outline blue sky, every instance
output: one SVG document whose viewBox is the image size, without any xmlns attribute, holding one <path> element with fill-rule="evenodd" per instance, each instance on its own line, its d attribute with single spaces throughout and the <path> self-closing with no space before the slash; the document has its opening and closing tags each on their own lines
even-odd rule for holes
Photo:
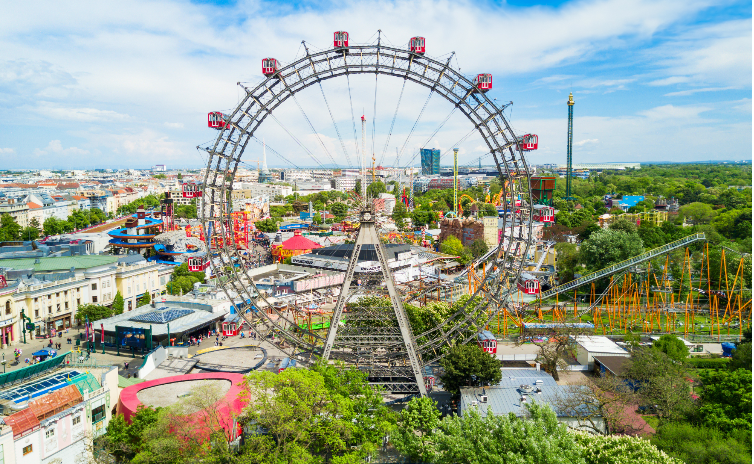
<svg viewBox="0 0 754 464">
<path fill-rule="evenodd" d="M 469 75 L 485 71 L 494 75 L 493 99 L 515 102 L 505 113 L 516 131 L 538 133 L 541 148 L 527 157 L 535 164 L 565 162 L 567 95 L 575 93 L 574 152 L 575 162 L 632 161 L 645 162 L 752 158 L 752 19 L 751 2 L 700 0 L 625 0 L 469 2 L 420 0 L 411 2 L 360 1 L 348 2 L 171 1 L 93 2 L 38 2 L 31 12 L 28 3 L 4 3 L 0 12 L 0 169 L 143 167 L 164 163 L 171 167 L 200 167 L 204 157 L 194 148 L 218 136 L 205 125 L 208 110 L 232 110 L 240 99 L 239 81 L 252 85 L 262 81 L 260 60 L 270 55 L 288 63 L 301 53 L 301 40 L 321 49 L 329 46 L 333 30 L 348 30 L 355 43 L 370 42 L 380 28 L 386 41 L 400 47 L 415 35 L 426 36 L 429 56 L 438 57 L 455 51 L 454 65 Z M 423 143 L 446 151 L 472 128 L 466 120 L 454 116 L 435 138 L 427 139 L 452 108 L 433 97 L 412 138 L 407 136 L 428 94 L 423 88 L 407 86 L 390 141 L 385 143 L 402 81 L 386 78 L 379 80 L 377 113 L 373 113 L 374 77 L 365 76 L 351 80 L 355 111 L 366 115 L 369 129 L 375 120 L 377 159 L 394 165 L 396 148 L 405 150 L 397 164 L 404 164 Z M 319 92 L 313 86 L 298 99 L 324 145 L 324 150 L 295 104 L 286 102 L 276 114 L 322 163 L 347 164 Z M 352 121 L 345 82 L 327 82 L 323 86 L 349 150 L 353 147 Z M 301 166 L 315 164 L 281 129 L 268 121 L 258 132 L 274 150 Z M 460 145 L 462 163 L 475 163 L 485 153 L 481 138 L 473 136 Z M 262 148 L 250 145 L 243 157 L 254 167 Z M 269 166 L 291 166 L 270 151 Z"/>
</svg>

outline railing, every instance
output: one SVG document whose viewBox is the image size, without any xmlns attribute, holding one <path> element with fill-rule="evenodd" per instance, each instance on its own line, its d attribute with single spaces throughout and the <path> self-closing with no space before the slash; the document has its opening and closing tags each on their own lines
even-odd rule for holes
<svg viewBox="0 0 754 464">
<path fill-rule="evenodd" d="M 540 298 L 543 300 L 547 298 L 579 287 L 608 275 L 610 275 L 630 267 L 661 255 L 699 240 L 706 240 L 705 233 L 697 233 L 683 238 L 646 252 L 603 269 L 550 289 L 540 294 Z"/>
</svg>

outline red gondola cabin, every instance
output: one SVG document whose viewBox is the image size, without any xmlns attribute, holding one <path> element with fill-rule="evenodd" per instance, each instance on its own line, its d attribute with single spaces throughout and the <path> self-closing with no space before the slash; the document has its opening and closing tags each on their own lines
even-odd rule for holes
<svg viewBox="0 0 754 464">
<path fill-rule="evenodd" d="M 550 223 L 554 222 L 554 208 L 550 206 L 544 205 L 533 205 L 533 213 L 532 217 L 534 221 L 546 223 Z"/>
<path fill-rule="evenodd" d="M 184 183 L 182 187 L 182 196 L 185 198 L 198 198 L 202 196 L 202 192 L 198 185 L 191 183 Z"/>
<path fill-rule="evenodd" d="M 191 272 L 201 272 L 205 270 L 208 266 L 209 262 L 204 260 L 202 257 L 189 257 L 187 261 L 188 270 Z"/>
<path fill-rule="evenodd" d="M 518 283 L 518 287 L 520 291 L 526 294 L 534 295 L 539 294 L 540 290 L 540 283 L 538 279 L 531 275 L 526 273 L 522 273 L 519 279 Z"/>
<path fill-rule="evenodd" d="M 339 31 L 334 33 L 334 48 L 345 48 L 349 46 L 349 37 L 348 32 L 343 31 Z"/>
<path fill-rule="evenodd" d="M 421 54 L 425 53 L 425 37 L 414 37 L 410 39 L 410 51 L 414 53 Z"/>
<path fill-rule="evenodd" d="M 527 134 L 519 138 L 519 142 L 522 150 L 527 151 L 536 150 L 538 147 L 538 136 L 534 134 Z"/>
<path fill-rule="evenodd" d="M 221 130 L 225 128 L 226 124 L 226 115 L 220 112 L 209 112 L 208 115 L 208 127 L 211 128 Z"/>
<path fill-rule="evenodd" d="M 485 331 L 478 332 L 477 337 L 477 342 L 480 348 L 487 353 L 496 354 L 497 341 L 494 335 L 489 331 Z"/>
<path fill-rule="evenodd" d="M 222 332 L 224 336 L 235 336 L 239 333 L 241 328 L 241 324 L 234 322 L 222 322 Z"/>
<path fill-rule="evenodd" d="M 268 77 L 274 75 L 278 70 L 278 63 L 276 59 L 272 58 L 266 58 L 262 60 L 263 70 L 263 74 Z"/>
<path fill-rule="evenodd" d="M 482 92 L 486 92 L 492 88 L 492 74 L 479 74 L 473 81 L 474 86 L 477 90 Z"/>
</svg>

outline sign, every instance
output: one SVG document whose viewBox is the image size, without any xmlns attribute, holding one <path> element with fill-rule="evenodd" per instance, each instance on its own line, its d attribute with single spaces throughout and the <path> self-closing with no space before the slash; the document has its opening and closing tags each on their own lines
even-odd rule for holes
<svg viewBox="0 0 754 464">
<path fill-rule="evenodd" d="M 35 324 L 31 323 L 26 323 L 26 327 L 25 325 L 27 331 L 34 331 L 36 327 Z"/>
<path fill-rule="evenodd" d="M 116 326 L 116 342 L 121 347 L 127 348 L 142 349 L 144 348 L 151 349 L 152 345 L 152 331 L 148 328 L 140 328 Z"/>
<path fill-rule="evenodd" d="M 320 275 L 309 279 L 296 281 L 293 282 L 293 288 L 295 292 L 299 292 L 343 284 L 345 274 L 340 273 L 335 275 Z"/>
</svg>

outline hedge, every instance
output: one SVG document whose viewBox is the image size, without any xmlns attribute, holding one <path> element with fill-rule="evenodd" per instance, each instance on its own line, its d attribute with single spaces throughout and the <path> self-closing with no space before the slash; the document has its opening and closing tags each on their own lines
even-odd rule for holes
<svg viewBox="0 0 754 464">
<path fill-rule="evenodd" d="M 703 369 L 710 369 L 725 368 L 729 362 L 729 358 L 693 358 L 693 357 L 688 360 L 690 366 L 694 368 Z"/>
</svg>

